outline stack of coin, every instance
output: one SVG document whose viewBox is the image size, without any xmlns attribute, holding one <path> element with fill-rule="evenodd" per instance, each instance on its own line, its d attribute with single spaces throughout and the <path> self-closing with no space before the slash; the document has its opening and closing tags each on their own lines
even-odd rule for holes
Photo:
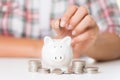
<svg viewBox="0 0 120 80">
<path fill-rule="evenodd" d="M 39 73 L 48 74 L 50 73 L 50 69 L 44 68 L 39 68 L 38 71 Z"/>
<path fill-rule="evenodd" d="M 58 74 L 62 74 L 63 72 L 61 69 L 57 68 L 53 70 L 52 69 L 52 73 Z"/>
<path fill-rule="evenodd" d="M 61 75 L 62 74 L 82 74 L 84 72 L 92 74 L 98 73 L 99 71 L 98 72 L 98 67 L 92 66 L 86 66 L 86 62 L 84 60 L 78 59 L 74 59 L 71 64 L 72 65 L 68 66 L 68 70 L 67 70 L 63 72 L 62 69 L 58 68 L 53 69 L 55 70 L 50 71 L 50 69 L 42 67 L 41 61 L 39 60 L 31 60 L 27 63 L 29 63 L 29 72 L 37 72 L 41 73 L 46 74 L 52 73 Z"/>
<path fill-rule="evenodd" d="M 31 60 L 28 62 L 29 66 L 29 72 L 37 72 L 40 67 L 41 69 L 41 64 L 40 60 Z"/>
<path fill-rule="evenodd" d="M 72 62 L 72 72 L 75 74 L 80 74 L 84 72 L 85 62 L 85 61 L 78 59 L 74 60 Z"/>
<path fill-rule="evenodd" d="M 85 70 L 85 72 L 92 74 L 98 73 L 98 67 L 86 67 Z"/>
</svg>

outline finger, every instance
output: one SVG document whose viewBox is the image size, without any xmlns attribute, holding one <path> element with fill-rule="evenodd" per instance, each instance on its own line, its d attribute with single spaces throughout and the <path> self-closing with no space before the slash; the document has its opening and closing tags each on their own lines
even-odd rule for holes
<svg viewBox="0 0 120 80">
<path fill-rule="evenodd" d="M 58 36 L 62 36 L 66 31 L 66 29 L 65 28 L 61 28 L 59 27 L 60 25 L 60 20 L 58 19 L 54 20 L 51 22 L 52 29 L 53 28 L 54 29 L 57 35 Z"/>
<path fill-rule="evenodd" d="M 77 9 L 77 8 L 78 7 L 73 5 L 69 7 L 61 19 L 60 27 L 61 25 L 61 27 L 65 27 L 65 26 L 71 17 L 73 16 Z"/>
<path fill-rule="evenodd" d="M 74 28 L 87 14 L 88 16 L 88 12 L 87 8 L 86 8 L 82 6 L 81 8 L 80 6 L 74 15 L 70 20 L 69 25 L 67 28 L 68 30 L 69 28 L 69 30 Z"/>
<path fill-rule="evenodd" d="M 96 24 L 93 18 L 89 15 L 87 15 L 76 27 L 72 32 L 73 37 L 74 36 L 78 35 L 82 33 L 87 29 L 91 28 L 96 27 L 95 24 Z"/>
<path fill-rule="evenodd" d="M 73 37 L 72 44 L 73 45 L 79 43 L 84 43 L 82 42 L 92 40 L 97 39 L 94 37 L 97 37 L 93 34 L 95 33 L 91 33 L 94 31 L 90 30 L 86 32 L 81 34 L 74 38 Z"/>
<path fill-rule="evenodd" d="M 53 28 L 58 35 L 60 32 L 59 26 L 59 22 L 60 24 L 59 19 L 55 19 L 57 20 L 53 20 L 51 23 L 52 28 Z"/>
</svg>

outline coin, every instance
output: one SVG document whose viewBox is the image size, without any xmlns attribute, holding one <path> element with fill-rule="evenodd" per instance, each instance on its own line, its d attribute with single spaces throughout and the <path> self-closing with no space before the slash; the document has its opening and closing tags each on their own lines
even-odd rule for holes
<svg viewBox="0 0 120 80">
<path fill-rule="evenodd" d="M 59 19 L 59 29 L 61 29 L 60 23 L 61 21 L 61 19 Z"/>
<path fill-rule="evenodd" d="M 35 64 L 39 66 L 41 66 L 41 61 L 39 60 L 29 60 L 28 64 L 29 62 L 29 65 L 33 65 L 31 64 L 35 65 Z"/>
<path fill-rule="evenodd" d="M 85 66 L 86 62 L 85 64 L 85 61 L 78 59 L 72 61 L 72 66 L 78 67 L 83 66 Z"/>
<path fill-rule="evenodd" d="M 38 68 L 36 67 L 29 67 L 29 72 L 37 72 L 38 70 Z"/>
<path fill-rule="evenodd" d="M 52 73 L 58 74 L 62 74 L 63 72 L 61 69 L 57 68 L 53 70 L 52 69 Z"/>
<path fill-rule="evenodd" d="M 39 68 L 38 71 L 40 73 L 46 74 L 50 73 L 50 69 L 44 68 Z"/>
<path fill-rule="evenodd" d="M 72 72 L 76 74 L 80 74 L 84 72 L 84 70 L 83 70 L 85 66 L 85 61 L 78 59 L 76 59 L 72 61 Z"/>
<path fill-rule="evenodd" d="M 94 66 L 90 67 L 86 67 L 85 70 L 88 74 L 89 73 L 93 74 L 98 73 L 98 69 L 100 68 L 96 67 L 92 67 Z"/>
<path fill-rule="evenodd" d="M 75 74 L 82 74 L 84 72 L 83 69 L 82 67 L 82 69 L 76 68 L 72 68 L 72 72 Z"/>
<path fill-rule="evenodd" d="M 29 68 L 29 72 L 37 72 L 39 67 L 40 69 L 42 66 L 40 60 L 29 60 L 28 62 Z"/>
</svg>

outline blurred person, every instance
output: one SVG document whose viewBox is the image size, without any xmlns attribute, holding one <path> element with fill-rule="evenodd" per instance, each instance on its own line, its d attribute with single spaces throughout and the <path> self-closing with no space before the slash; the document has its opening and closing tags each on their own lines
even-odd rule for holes
<svg viewBox="0 0 120 80">
<path fill-rule="evenodd" d="M 10 44 L 14 46 L 13 44 L 20 46 L 23 45 L 22 47 L 24 48 L 19 50 L 18 49 L 19 47 L 18 48 L 13 50 L 11 54 L 7 53 L 5 53 L 10 55 L 8 56 L 13 56 L 17 54 L 20 57 L 25 57 L 26 56 L 23 54 L 27 53 L 28 54 L 26 57 L 28 57 L 28 56 L 30 51 L 35 52 L 34 51 L 31 47 L 29 52 L 27 48 L 27 50 L 23 50 L 27 47 L 24 47 L 23 46 L 28 45 L 26 46 L 28 47 L 33 45 L 31 40 L 37 40 L 37 42 L 32 41 L 36 44 L 35 47 L 40 54 L 43 43 L 43 37 L 48 36 L 59 38 L 62 38 L 66 36 L 71 36 L 72 38 L 72 42 L 71 44 L 73 48 L 74 56 L 75 57 L 79 57 L 83 55 L 86 55 L 91 57 L 97 60 L 103 61 L 106 60 L 111 60 L 115 59 L 120 58 L 120 40 L 119 36 L 120 32 L 120 12 L 118 9 L 117 1 L 113 0 L 1 0 L 0 3 L 0 33 L 2 36 L 0 39 L 4 43 Z M 13 37 L 18 39 L 16 39 L 10 38 L 10 41 L 7 41 L 7 37 L 3 39 L 3 36 L 9 36 Z M 0 52 L 1 50 L 4 54 L 4 51 L 2 47 L 4 44 L 0 47 Z M 16 53 L 19 53 L 22 51 L 27 51 L 24 53 L 19 55 Z M 30 57 L 34 56 L 36 54 L 32 54 Z M 60 25 L 61 29 L 58 29 Z M 28 40 L 24 40 L 22 39 L 30 39 Z M 19 52 L 15 53 L 15 50 Z M 17 40 L 19 39 L 17 38 L 21 39 L 23 40 Z M 8 51 L 10 51 L 11 47 Z M 50 26 L 51 23 L 51 28 Z M 11 42 L 13 43 L 8 43 Z M 30 42 L 29 44 L 27 43 Z"/>
</svg>

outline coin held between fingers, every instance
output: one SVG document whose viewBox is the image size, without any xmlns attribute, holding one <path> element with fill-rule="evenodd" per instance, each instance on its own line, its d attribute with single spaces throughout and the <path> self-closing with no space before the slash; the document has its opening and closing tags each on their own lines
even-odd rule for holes
<svg viewBox="0 0 120 80">
<path fill-rule="evenodd" d="M 61 19 L 59 19 L 59 29 L 61 29 L 60 22 L 61 24 Z"/>
</svg>

